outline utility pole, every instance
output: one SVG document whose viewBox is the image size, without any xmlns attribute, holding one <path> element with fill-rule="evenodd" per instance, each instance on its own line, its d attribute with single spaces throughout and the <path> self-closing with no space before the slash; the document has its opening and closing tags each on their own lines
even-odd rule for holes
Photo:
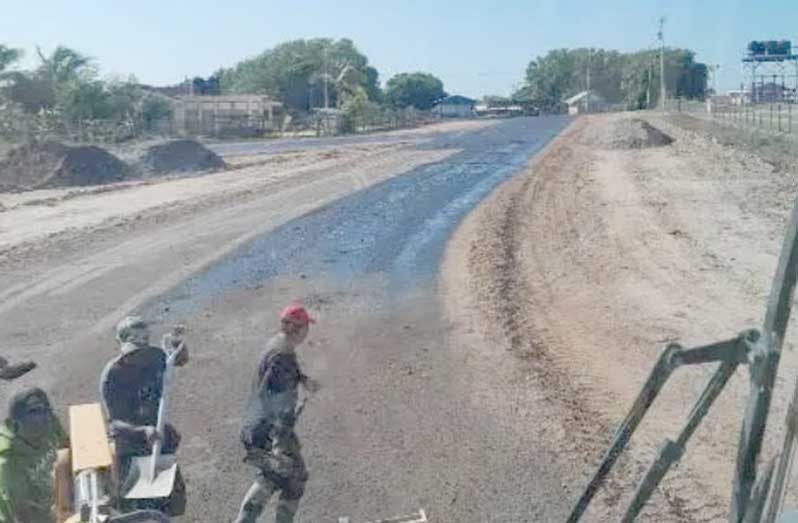
<svg viewBox="0 0 798 523">
<path fill-rule="evenodd" d="M 664 56 L 664 29 L 665 17 L 661 17 L 659 20 L 659 25 L 658 38 L 660 42 L 660 82 L 661 90 L 660 95 L 662 112 L 665 112 L 666 108 L 666 92 L 665 79 Z"/>
<path fill-rule="evenodd" d="M 324 72 L 323 76 L 324 80 L 324 106 L 325 110 L 329 108 L 328 78 L 328 55 L 327 57 L 328 50 L 326 46 L 325 46 L 323 54 L 323 60 L 324 62 L 323 66 Z"/>
<path fill-rule="evenodd" d="M 591 51 L 592 50 L 588 49 L 586 75 L 586 93 L 585 110 L 586 114 L 590 112 L 590 99 L 591 95 L 590 90 L 590 69 L 591 55 Z"/>
<path fill-rule="evenodd" d="M 647 80 L 646 101 L 646 109 L 651 109 L 651 69 L 652 67 L 650 63 L 647 69 Z"/>
</svg>

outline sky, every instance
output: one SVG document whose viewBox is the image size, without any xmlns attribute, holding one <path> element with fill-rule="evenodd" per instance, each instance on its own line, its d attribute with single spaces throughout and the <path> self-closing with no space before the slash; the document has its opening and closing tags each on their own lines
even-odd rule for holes
<svg viewBox="0 0 798 523">
<path fill-rule="evenodd" d="M 665 16 L 665 45 L 694 49 L 697 61 L 720 66 L 715 79 L 718 90 L 738 89 L 744 77 L 740 60 L 750 39 L 790 39 L 798 45 L 798 0 L 548 0 L 441 1 L 307 0 L 276 1 L 272 0 L 136 0 L 128 3 L 109 0 L 4 0 L 0 25 L 0 44 L 25 49 L 28 63 L 34 63 L 36 45 L 47 51 L 60 44 L 72 47 L 94 58 L 104 75 L 126 76 L 132 74 L 143 83 L 159 85 L 175 84 L 190 76 L 207 76 L 222 66 L 229 66 L 289 39 L 319 37 L 350 37 L 379 71 L 382 82 L 399 72 L 426 71 L 441 77 L 448 93 L 477 97 L 489 94 L 508 95 L 521 84 L 528 61 L 558 47 L 597 47 L 627 51 L 655 47 L 659 16 Z"/>
</svg>

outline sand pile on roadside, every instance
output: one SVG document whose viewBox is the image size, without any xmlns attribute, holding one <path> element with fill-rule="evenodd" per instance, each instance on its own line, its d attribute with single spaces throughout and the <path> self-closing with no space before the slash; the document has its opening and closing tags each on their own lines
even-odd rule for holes
<svg viewBox="0 0 798 523">
<path fill-rule="evenodd" d="M 640 149 L 670 145 L 674 140 L 671 136 L 647 122 L 637 118 L 624 118 L 611 121 L 604 125 L 596 126 L 587 133 L 587 144 L 607 149 Z"/>
<path fill-rule="evenodd" d="M 97 185 L 121 181 L 131 176 L 131 170 L 128 165 L 103 149 L 93 146 L 70 146 L 50 141 L 28 143 L 10 150 L 4 159 L 0 160 L 0 190 L 13 191 L 48 188 Z"/>
<path fill-rule="evenodd" d="M 149 147 L 138 161 L 137 166 L 142 173 L 148 175 L 162 175 L 167 174 L 222 170 L 227 166 L 220 156 L 194 140 L 176 140 Z"/>
</svg>

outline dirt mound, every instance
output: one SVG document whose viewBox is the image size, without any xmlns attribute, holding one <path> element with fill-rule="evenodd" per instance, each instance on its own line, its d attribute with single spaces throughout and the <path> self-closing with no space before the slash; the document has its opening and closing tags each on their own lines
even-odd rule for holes
<svg viewBox="0 0 798 523">
<path fill-rule="evenodd" d="M 197 142 L 190 140 L 177 140 L 149 147 L 139 161 L 138 166 L 143 173 L 153 175 L 202 171 L 213 171 L 225 168 L 225 164 L 221 157 Z"/>
<path fill-rule="evenodd" d="M 642 119 L 634 118 L 630 118 L 612 121 L 605 127 L 594 134 L 592 142 L 596 145 L 610 149 L 640 149 L 668 145 L 675 141 L 672 137 Z"/>
<path fill-rule="evenodd" d="M 132 174 L 129 166 L 105 150 L 94 146 L 69 146 L 55 142 L 32 142 L 12 149 L 0 163 L 0 190 L 20 190 L 62 187 L 97 185 L 124 180 Z"/>
</svg>

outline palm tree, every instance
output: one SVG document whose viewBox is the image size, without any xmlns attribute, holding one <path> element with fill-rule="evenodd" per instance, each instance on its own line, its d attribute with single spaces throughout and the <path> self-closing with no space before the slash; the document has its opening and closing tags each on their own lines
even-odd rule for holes
<svg viewBox="0 0 798 523">
<path fill-rule="evenodd" d="M 334 86 L 336 94 L 336 103 L 337 107 L 341 106 L 346 96 L 354 96 L 365 81 L 365 77 L 364 73 L 345 61 L 327 64 L 328 71 L 317 72 L 311 75 L 309 79 L 309 85 L 314 86 L 320 82 L 324 82 L 324 86 L 325 108 L 329 105 L 329 96 L 326 90 L 327 83 Z"/>
<path fill-rule="evenodd" d="M 11 65 L 18 60 L 22 55 L 22 50 L 11 48 L 4 45 L 0 44 L 0 82 L 11 78 L 13 73 L 5 70 Z"/>
<path fill-rule="evenodd" d="M 62 46 L 58 46 L 49 56 L 45 56 L 41 49 L 37 47 L 37 53 L 42 63 L 40 67 L 40 71 L 45 74 L 54 85 L 62 84 L 77 77 L 82 72 L 87 70 L 91 64 L 90 58 L 72 49 Z"/>
</svg>

